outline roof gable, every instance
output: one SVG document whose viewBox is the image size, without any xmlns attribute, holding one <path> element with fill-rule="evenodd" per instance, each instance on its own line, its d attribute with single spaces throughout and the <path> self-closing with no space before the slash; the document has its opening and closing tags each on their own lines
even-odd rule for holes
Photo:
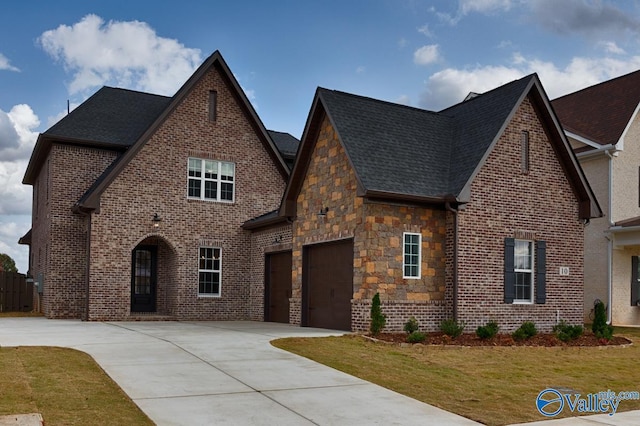
<svg viewBox="0 0 640 426">
<path fill-rule="evenodd" d="M 616 144 L 620 141 L 629 123 L 635 114 L 640 100 L 640 70 L 597 84 L 553 100 L 552 105 L 565 130 L 601 145 Z"/>
<path fill-rule="evenodd" d="M 250 121 L 282 175 L 286 177 L 289 175 L 289 170 L 281 154 L 238 83 L 220 53 L 216 51 L 204 62 L 171 99 L 164 109 L 144 132 L 140 135 L 132 146 L 109 167 L 103 173 L 76 204 L 74 208 L 78 210 L 93 210 L 99 208 L 101 194 L 148 141 L 167 118 L 173 111 L 191 91 L 200 80 L 212 67 L 216 67 L 229 85 L 231 91 L 237 98 L 241 107 L 247 115 Z"/>
<path fill-rule="evenodd" d="M 515 81 L 446 109 L 437 113 L 320 88 L 316 94 L 303 136 L 299 154 L 286 190 L 280 215 L 293 216 L 295 212 L 295 200 L 302 184 L 321 122 L 325 116 L 329 118 L 344 148 L 359 183 L 359 195 L 371 198 L 383 198 L 425 203 L 469 202 L 470 185 L 522 102 L 528 95 L 532 98 L 539 116 L 570 179 L 582 204 L 581 213 L 584 217 L 601 216 L 601 211 L 564 134 L 561 129 L 536 74 Z"/>
</svg>

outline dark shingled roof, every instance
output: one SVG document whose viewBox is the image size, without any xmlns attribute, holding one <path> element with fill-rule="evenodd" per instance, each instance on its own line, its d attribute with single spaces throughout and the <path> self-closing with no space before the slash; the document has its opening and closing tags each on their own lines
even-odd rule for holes
<svg viewBox="0 0 640 426">
<path fill-rule="evenodd" d="M 110 87 L 103 87 L 87 100 L 49 129 L 43 135 L 47 137 L 78 140 L 97 143 L 101 145 L 111 145 L 127 147 L 135 143 L 140 136 L 170 103 L 171 98 L 163 96 Z"/>
<path fill-rule="evenodd" d="M 268 132 L 281 154 L 286 157 L 295 157 L 300 141 L 293 136 L 288 133 L 281 132 L 270 130 Z"/>
<path fill-rule="evenodd" d="M 340 92 L 319 88 L 318 95 L 342 142 L 361 183 L 367 191 L 431 198 L 444 198 L 452 195 L 459 196 L 481 161 L 508 121 L 509 116 L 525 95 L 524 91 L 535 76 L 531 75 L 437 113 Z"/>
<path fill-rule="evenodd" d="M 584 89 L 564 96 L 552 101 L 552 105 L 564 129 L 570 132 L 601 145 L 617 144 L 640 101 L 640 70 Z"/>
</svg>

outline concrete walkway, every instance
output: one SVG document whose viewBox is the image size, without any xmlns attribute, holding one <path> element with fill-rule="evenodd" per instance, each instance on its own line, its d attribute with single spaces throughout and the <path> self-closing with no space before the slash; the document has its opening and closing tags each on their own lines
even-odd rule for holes
<svg viewBox="0 0 640 426">
<path fill-rule="evenodd" d="M 89 353 L 147 415 L 158 425 L 313 425 L 426 425 L 473 425 L 477 423 L 271 346 L 268 341 L 282 337 L 339 335 L 336 331 L 305 328 L 282 324 L 254 322 L 123 322 L 103 323 L 25 318 L 0 318 L 0 346 L 54 346 L 74 348 Z"/>
</svg>

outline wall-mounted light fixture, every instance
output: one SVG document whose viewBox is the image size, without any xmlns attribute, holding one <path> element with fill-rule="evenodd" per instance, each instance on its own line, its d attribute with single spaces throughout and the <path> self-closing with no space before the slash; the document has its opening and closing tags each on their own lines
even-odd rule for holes
<svg viewBox="0 0 640 426">
<path fill-rule="evenodd" d="M 318 213 L 317 212 L 318 217 L 320 217 L 324 218 L 329 210 L 329 208 L 327 207 L 322 207 Z"/>
<path fill-rule="evenodd" d="M 158 213 L 154 213 L 153 219 L 152 220 L 154 229 L 155 228 L 159 228 L 161 220 L 162 220 Z"/>
<path fill-rule="evenodd" d="M 283 239 L 282 235 L 277 235 L 279 236 L 276 236 L 273 242 L 273 244 L 279 244 L 281 243 Z"/>
</svg>

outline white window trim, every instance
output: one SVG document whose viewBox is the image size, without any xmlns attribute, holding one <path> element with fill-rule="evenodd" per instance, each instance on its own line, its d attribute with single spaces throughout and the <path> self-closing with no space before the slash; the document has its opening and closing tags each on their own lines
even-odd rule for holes
<svg viewBox="0 0 640 426">
<path fill-rule="evenodd" d="M 402 239 L 402 252 L 403 256 L 402 265 L 403 279 L 421 279 L 422 254 L 422 234 L 418 233 L 404 232 Z M 407 235 L 413 235 L 418 236 L 418 269 L 417 276 L 406 275 L 405 272 L 407 266 L 413 266 L 411 265 L 407 265 L 405 261 L 406 254 L 406 241 L 405 239 Z"/>
<path fill-rule="evenodd" d="M 531 281 L 530 298 L 528 299 L 518 299 L 514 298 L 513 304 L 534 304 L 535 290 L 535 242 L 531 240 L 515 239 L 514 243 L 516 246 L 518 242 L 528 242 L 531 252 L 531 260 L 530 269 L 519 269 L 515 268 L 515 260 L 516 252 L 514 247 L 514 273 L 529 273 L 531 277 L 530 283 Z"/>
<path fill-rule="evenodd" d="M 223 268 L 222 249 L 221 247 L 207 246 L 200 246 L 198 249 L 198 278 L 197 282 L 198 298 L 219 298 L 222 296 L 223 276 L 222 272 Z M 200 293 L 200 272 L 219 272 L 219 284 L 218 293 Z M 200 253 L 201 249 L 218 249 L 220 254 L 219 260 L 220 264 L 219 270 L 212 269 L 212 270 L 200 268 Z"/>
<path fill-rule="evenodd" d="M 194 157 L 189 157 L 187 163 L 187 198 L 191 199 L 198 200 L 231 204 L 235 202 L 235 191 L 237 182 L 236 171 L 236 164 L 233 162 L 224 161 L 212 159 L 206 159 Z M 217 179 L 213 179 L 205 178 L 205 167 L 206 161 L 215 161 L 218 165 Z M 191 160 L 197 160 L 201 162 L 201 176 L 197 177 L 189 176 L 189 164 Z M 230 164 L 233 168 L 233 181 L 231 182 L 222 179 L 221 170 L 223 164 Z M 205 198 L 205 182 L 212 182 L 212 181 L 217 183 L 216 188 L 216 198 Z M 232 183 L 232 200 L 225 200 L 221 199 L 222 183 Z M 200 181 L 200 196 L 198 197 L 189 195 L 189 180 L 196 180 Z"/>
</svg>

